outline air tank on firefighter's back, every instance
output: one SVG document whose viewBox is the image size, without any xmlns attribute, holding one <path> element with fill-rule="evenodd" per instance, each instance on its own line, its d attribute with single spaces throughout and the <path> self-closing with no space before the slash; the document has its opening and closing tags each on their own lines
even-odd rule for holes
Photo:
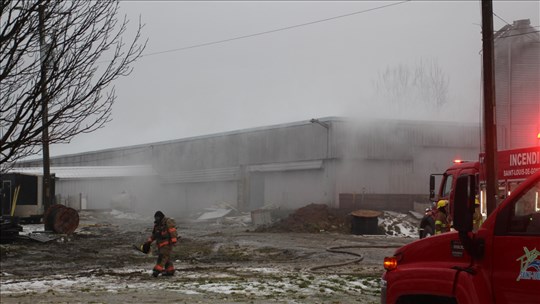
<svg viewBox="0 0 540 304">
<path fill-rule="evenodd" d="M 529 19 L 515 21 L 511 24 L 505 26 L 495 33 L 494 39 L 496 107 L 497 140 L 498 150 L 507 150 L 534 146 L 538 144 L 538 133 L 540 133 L 540 76 L 540 34 L 536 28 L 532 27 Z"/>
</svg>

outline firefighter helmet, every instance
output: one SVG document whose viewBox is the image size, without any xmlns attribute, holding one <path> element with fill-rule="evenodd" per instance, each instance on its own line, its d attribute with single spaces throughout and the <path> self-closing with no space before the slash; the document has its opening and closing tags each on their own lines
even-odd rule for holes
<svg viewBox="0 0 540 304">
<path fill-rule="evenodd" d="M 155 219 L 154 223 L 157 224 L 158 224 L 162 221 L 165 216 L 164 216 L 163 212 L 159 211 L 156 211 L 155 215 L 154 213 L 154 219 Z"/>
<path fill-rule="evenodd" d="M 448 203 L 448 201 L 446 200 L 439 200 L 437 204 L 437 209 L 440 208 L 441 208 L 445 207 Z"/>
</svg>

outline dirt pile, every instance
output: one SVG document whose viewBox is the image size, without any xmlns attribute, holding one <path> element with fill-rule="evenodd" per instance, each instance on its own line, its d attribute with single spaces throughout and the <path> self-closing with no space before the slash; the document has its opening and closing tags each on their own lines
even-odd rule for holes
<svg viewBox="0 0 540 304">
<path fill-rule="evenodd" d="M 260 226 L 255 229 L 256 232 L 287 232 L 310 233 L 333 232 L 347 234 L 352 234 L 353 217 L 349 211 L 340 209 L 332 208 L 325 204 L 314 204 L 314 203 L 296 210 L 282 214 L 279 217 L 273 214 L 273 219 L 282 218 L 272 224 L 264 226 Z M 377 232 L 373 234 L 401 237 L 410 237 L 415 238 L 418 234 L 418 221 L 409 215 L 390 211 L 382 211 L 358 210 L 356 213 L 360 212 L 365 215 L 367 211 L 371 217 L 373 213 L 377 213 L 378 223 Z"/>
<path fill-rule="evenodd" d="M 351 217 L 348 212 L 339 209 L 331 208 L 324 204 L 310 204 L 297 210 L 285 218 L 271 225 L 257 228 L 256 232 L 303 232 L 308 233 L 331 232 L 350 233 L 351 229 Z"/>
</svg>

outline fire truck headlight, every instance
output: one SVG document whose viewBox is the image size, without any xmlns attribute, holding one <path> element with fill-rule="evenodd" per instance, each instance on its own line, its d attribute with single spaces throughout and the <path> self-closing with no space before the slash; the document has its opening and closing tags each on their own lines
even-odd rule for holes
<svg viewBox="0 0 540 304">
<path fill-rule="evenodd" d="M 383 264 L 385 269 L 388 271 L 389 271 L 393 270 L 397 268 L 397 263 L 398 265 L 397 258 L 394 256 L 390 257 L 385 257 L 384 260 Z"/>
</svg>

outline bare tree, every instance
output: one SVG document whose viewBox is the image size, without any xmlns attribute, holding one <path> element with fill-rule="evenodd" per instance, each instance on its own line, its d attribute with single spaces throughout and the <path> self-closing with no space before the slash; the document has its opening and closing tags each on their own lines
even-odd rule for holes
<svg viewBox="0 0 540 304">
<path fill-rule="evenodd" d="M 395 67 L 387 67 L 385 71 L 379 74 L 379 76 L 374 82 L 374 84 L 377 94 L 383 98 L 387 102 L 395 104 L 419 103 L 425 106 L 430 106 L 439 109 L 448 102 L 448 90 L 449 80 L 435 60 L 428 62 L 420 61 L 416 66 L 412 67 L 401 64 Z"/>
<path fill-rule="evenodd" d="M 141 41 L 141 21 L 127 44 L 122 37 L 126 35 L 128 18 L 119 19 L 119 1 L 103 0 L 98 1 L 76 0 L 64 1 L 60 0 L 0 1 L 0 137 L 0 170 L 6 168 L 16 160 L 38 153 L 41 149 L 43 128 L 48 130 L 48 143 L 66 143 L 78 134 L 92 132 L 104 126 L 111 118 L 111 109 L 116 97 L 112 82 L 121 76 L 129 75 L 132 70 L 131 64 L 140 56 L 146 45 L 146 41 Z"/>
</svg>

